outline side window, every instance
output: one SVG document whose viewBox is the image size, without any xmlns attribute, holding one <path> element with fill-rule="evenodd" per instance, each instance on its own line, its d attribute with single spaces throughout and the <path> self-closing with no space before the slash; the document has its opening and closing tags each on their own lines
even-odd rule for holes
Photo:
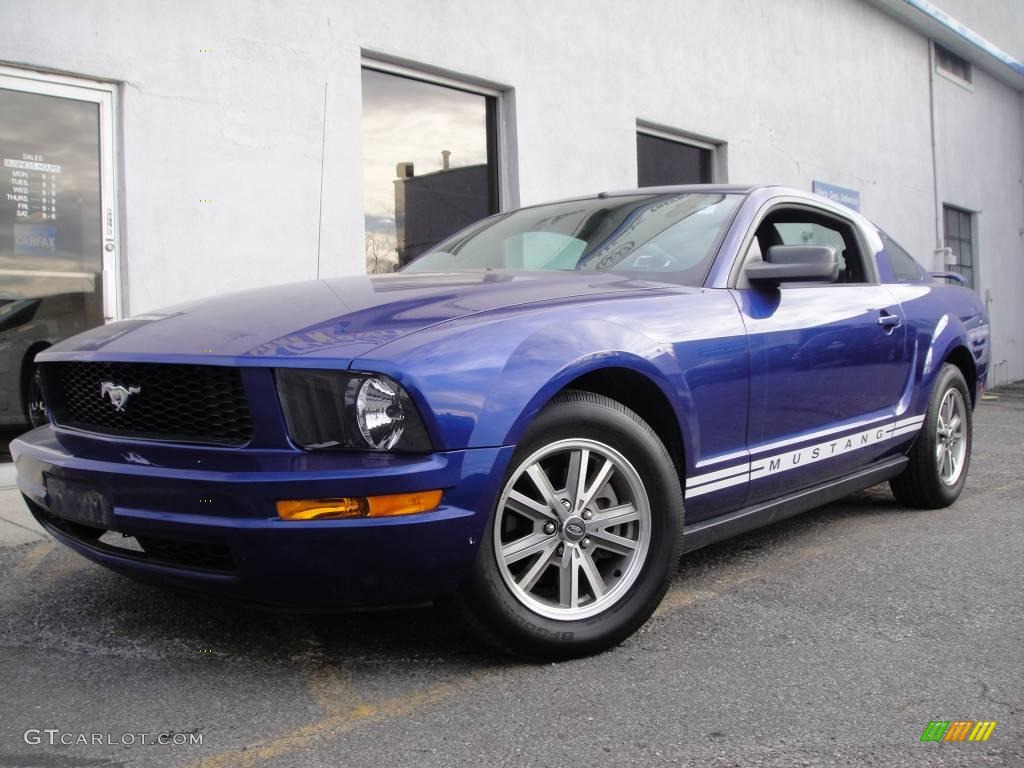
<svg viewBox="0 0 1024 768">
<path fill-rule="evenodd" d="M 763 254 L 767 255 L 769 248 L 775 245 L 821 245 L 835 248 L 840 269 L 835 283 L 862 283 L 867 281 L 867 273 L 852 226 L 840 220 L 803 209 L 794 208 L 775 211 L 768 215 L 759 227 L 756 236 Z"/>
<path fill-rule="evenodd" d="M 880 232 L 879 234 L 897 281 L 919 281 L 925 279 L 925 274 L 923 268 L 898 244 L 885 234 Z"/>
<path fill-rule="evenodd" d="M 839 258 L 840 275 L 846 270 L 845 258 L 846 244 L 838 231 L 815 223 L 780 223 L 775 225 L 783 245 L 815 245 L 830 246 L 834 248 Z"/>
</svg>

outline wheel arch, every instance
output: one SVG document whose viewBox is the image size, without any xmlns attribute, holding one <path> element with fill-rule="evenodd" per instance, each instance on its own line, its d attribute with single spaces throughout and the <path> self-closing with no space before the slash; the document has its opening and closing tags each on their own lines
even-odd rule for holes
<svg viewBox="0 0 1024 768">
<path fill-rule="evenodd" d="M 581 390 L 608 397 L 635 412 L 658 436 L 669 452 L 682 488 L 685 488 L 686 425 L 684 414 L 674 407 L 669 383 L 657 368 L 648 360 L 624 352 L 611 356 L 606 354 L 580 360 L 564 369 L 535 395 L 516 421 L 508 436 L 508 442 L 517 442 L 539 413 L 559 394 L 568 390 Z"/>
<path fill-rule="evenodd" d="M 23 357 L 23 366 L 33 361 L 35 356 L 40 352 L 54 345 L 52 342 L 45 340 L 39 340 L 32 343 L 27 349 Z"/>
<path fill-rule="evenodd" d="M 33 343 L 29 346 L 21 359 L 20 364 L 17 383 L 21 409 L 24 411 L 27 408 L 26 403 L 29 382 L 27 376 L 29 370 L 29 366 L 33 363 L 36 355 L 53 345 L 50 341 L 40 340 Z"/>
<path fill-rule="evenodd" d="M 669 399 L 660 387 L 649 377 L 633 369 L 621 367 L 601 367 L 583 374 L 572 380 L 561 390 L 580 390 L 602 395 L 617 402 L 636 413 L 658 436 L 671 456 L 681 487 L 685 488 L 685 446 L 679 421 Z"/>
<path fill-rule="evenodd" d="M 957 367 L 961 372 L 968 386 L 972 407 L 976 406 L 977 392 L 977 369 L 972 353 L 962 344 L 955 344 L 943 358 L 944 363 L 949 363 Z"/>
</svg>

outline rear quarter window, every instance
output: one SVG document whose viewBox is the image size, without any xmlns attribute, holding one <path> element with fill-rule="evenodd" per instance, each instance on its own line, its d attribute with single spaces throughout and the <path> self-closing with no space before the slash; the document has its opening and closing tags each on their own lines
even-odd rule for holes
<svg viewBox="0 0 1024 768">
<path fill-rule="evenodd" d="M 924 270 L 909 253 L 887 235 L 880 232 L 880 236 L 896 280 L 901 282 L 926 280 L 926 274 Z"/>
</svg>

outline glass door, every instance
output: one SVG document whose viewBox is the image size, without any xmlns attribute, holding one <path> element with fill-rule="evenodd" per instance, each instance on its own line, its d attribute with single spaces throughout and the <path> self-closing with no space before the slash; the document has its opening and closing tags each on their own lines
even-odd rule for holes
<svg viewBox="0 0 1024 768">
<path fill-rule="evenodd" d="M 10 438 L 44 419 L 34 372 L 33 358 L 39 352 L 65 338 L 120 316 L 118 281 L 118 230 L 114 201 L 113 86 L 0 68 L 0 431 L 0 460 Z"/>
</svg>

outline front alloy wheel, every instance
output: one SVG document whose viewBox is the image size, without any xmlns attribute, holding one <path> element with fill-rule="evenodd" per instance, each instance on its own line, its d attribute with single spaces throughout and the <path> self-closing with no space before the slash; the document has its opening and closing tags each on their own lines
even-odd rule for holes
<svg viewBox="0 0 1024 768">
<path fill-rule="evenodd" d="M 604 443 L 579 438 L 549 443 L 526 458 L 512 474 L 499 501 L 493 535 L 498 568 L 507 586 L 523 605 L 538 614 L 556 620 L 582 619 L 598 614 L 622 598 L 639 574 L 650 544 L 651 515 L 647 495 L 639 474 L 622 454 Z"/>
<path fill-rule="evenodd" d="M 532 659 L 565 659 L 601 652 L 626 638 L 644 623 L 657 607 L 678 564 L 682 542 L 683 508 L 679 478 L 672 460 L 658 436 L 637 415 L 614 400 L 588 392 L 568 391 L 554 398 L 529 427 L 512 458 L 471 575 L 455 597 L 464 617 L 484 640 L 506 652 Z"/>
</svg>

